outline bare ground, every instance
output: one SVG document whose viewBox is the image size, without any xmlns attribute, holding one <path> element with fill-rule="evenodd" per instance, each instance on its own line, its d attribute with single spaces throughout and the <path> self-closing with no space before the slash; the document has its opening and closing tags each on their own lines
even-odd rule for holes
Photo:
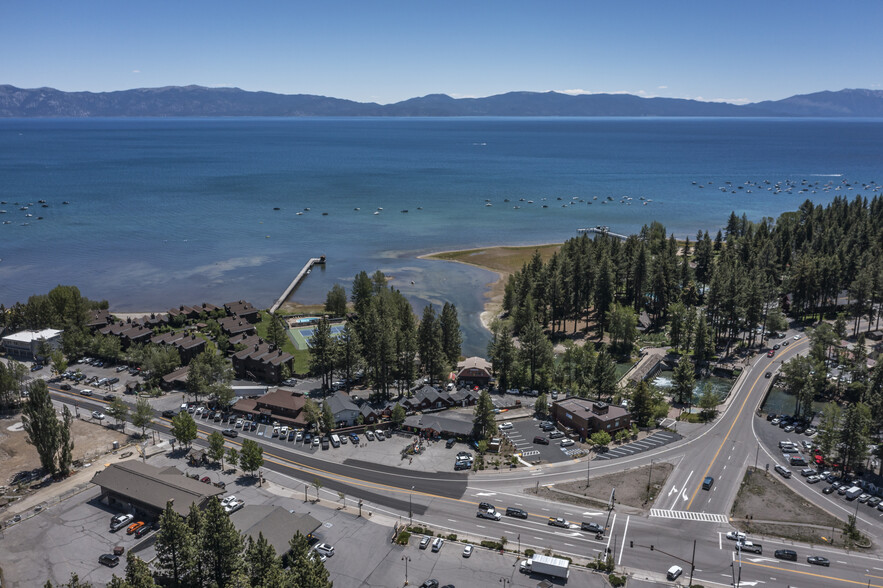
<svg viewBox="0 0 883 588">
<path fill-rule="evenodd" d="M 748 533 L 779 537 L 814 544 L 831 544 L 842 545 L 844 541 L 840 529 L 845 522 L 807 501 L 773 476 L 761 469 L 749 468 L 741 485 L 731 511 L 732 523 L 735 527 Z"/>
<path fill-rule="evenodd" d="M 673 468 L 672 464 L 664 462 L 652 464 L 652 473 L 650 465 L 597 477 L 590 477 L 588 488 L 585 479 L 547 486 L 525 489 L 526 492 L 561 502 L 566 502 L 584 506 L 603 507 L 607 504 L 612 490 L 616 488 L 615 503 L 639 509 L 649 509 Z M 648 477 L 650 481 L 650 491 L 648 494 Z"/>
<path fill-rule="evenodd" d="M 39 458 L 35 448 L 27 442 L 27 435 L 21 427 L 21 415 L 0 419 L 0 462 L 3 466 L 0 476 L 0 483 L 7 484 L 17 472 L 40 468 Z M 117 441 L 122 446 L 130 440 L 129 436 L 107 426 L 80 419 L 74 419 L 72 426 L 72 437 L 74 441 L 73 460 L 88 462 L 112 450 L 112 442 Z"/>
</svg>

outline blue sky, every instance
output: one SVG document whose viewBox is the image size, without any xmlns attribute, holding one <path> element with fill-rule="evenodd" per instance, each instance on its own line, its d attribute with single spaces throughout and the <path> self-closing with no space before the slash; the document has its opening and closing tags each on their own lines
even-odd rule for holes
<svg viewBox="0 0 883 588">
<path fill-rule="evenodd" d="M 172 85 L 236 86 L 247 90 L 315 94 L 386 103 L 436 92 L 457 96 L 484 96 L 511 91 L 625 92 L 639 95 L 749 102 L 841 88 L 883 88 L 883 51 L 878 28 L 883 19 L 883 1 L 864 0 L 847 3 L 775 0 L 754 1 L 611 0 L 607 2 L 459 0 L 250 1 L 242 2 L 188 0 L 143 2 L 88 0 L 77 1 L 9 0 L 0 11 L 0 82 L 26 88 L 47 86 L 69 91 L 104 91 Z"/>
</svg>

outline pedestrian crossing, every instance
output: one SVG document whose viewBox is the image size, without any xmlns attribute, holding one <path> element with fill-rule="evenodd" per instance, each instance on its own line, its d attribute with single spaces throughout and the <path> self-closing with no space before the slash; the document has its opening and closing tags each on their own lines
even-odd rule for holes
<svg viewBox="0 0 883 588">
<path fill-rule="evenodd" d="M 728 519 L 725 515 L 713 513 L 683 511 L 660 509 L 650 509 L 650 517 L 674 519 L 687 520 L 701 522 L 724 523 L 729 523 Z"/>
</svg>

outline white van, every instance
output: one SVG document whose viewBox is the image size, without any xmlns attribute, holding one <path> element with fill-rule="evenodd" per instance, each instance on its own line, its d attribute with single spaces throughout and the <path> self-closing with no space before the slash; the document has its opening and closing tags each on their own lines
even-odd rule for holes
<svg viewBox="0 0 883 588">
<path fill-rule="evenodd" d="M 668 580 L 675 580 L 681 575 L 683 571 L 681 567 L 676 565 L 674 565 L 669 568 L 667 572 L 667 576 L 666 576 Z"/>
<path fill-rule="evenodd" d="M 330 439 L 331 444 L 334 448 L 338 448 L 341 445 L 339 436 L 336 434 L 331 434 Z"/>
</svg>

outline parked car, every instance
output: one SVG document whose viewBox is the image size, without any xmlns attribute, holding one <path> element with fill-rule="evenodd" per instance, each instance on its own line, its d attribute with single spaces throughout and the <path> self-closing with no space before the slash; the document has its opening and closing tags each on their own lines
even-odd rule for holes
<svg viewBox="0 0 883 588">
<path fill-rule="evenodd" d="M 563 439 L 560 443 L 561 448 L 562 447 L 566 447 L 574 445 L 576 443 L 571 439 Z"/>
<path fill-rule="evenodd" d="M 533 443 L 536 444 L 549 445 L 549 439 L 545 437 L 541 436 L 535 436 L 533 439 Z"/>
<path fill-rule="evenodd" d="M 138 539 L 140 539 L 151 531 L 151 526 L 150 526 L 146 524 L 145 525 L 141 527 L 134 533 L 134 537 Z"/>
<path fill-rule="evenodd" d="M 433 541 L 432 546 L 432 551 L 434 552 L 439 552 L 443 545 L 445 540 L 441 537 L 438 537 Z"/>
<path fill-rule="evenodd" d="M 142 521 L 138 521 L 129 525 L 127 529 L 127 535 L 132 535 L 133 534 L 146 524 Z"/>
<path fill-rule="evenodd" d="M 420 549 L 426 549 L 429 545 L 431 541 L 430 537 L 425 535 L 421 540 L 419 546 Z"/>
<path fill-rule="evenodd" d="M 102 554 L 99 558 L 98 562 L 109 567 L 116 567 L 119 563 L 119 556 L 112 554 Z"/>
<path fill-rule="evenodd" d="M 114 516 L 111 520 L 110 529 L 111 532 L 115 532 L 120 529 L 129 524 L 134 518 L 134 516 L 130 514 L 123 514 Z"/>
<path fill-rule="evenodd" d="M 92 414 L 92 418 L 100 421 L 105 419 L 105 415 L 99 411 L 93 411 Z"/>
<path fill-rule="evenodd" d="M 500 424 L 499 427 L 500 430 L 508 430 L 513 428 L 513 424 L 507 421 Z"/>
<path fill-rule="evenodd" d="M 366 430 L 365 433 L 366 438 L 370 441 L 373 441 L 374 439 L 374 435 L 372 431 L 368 430 Z"/>
</svg>

